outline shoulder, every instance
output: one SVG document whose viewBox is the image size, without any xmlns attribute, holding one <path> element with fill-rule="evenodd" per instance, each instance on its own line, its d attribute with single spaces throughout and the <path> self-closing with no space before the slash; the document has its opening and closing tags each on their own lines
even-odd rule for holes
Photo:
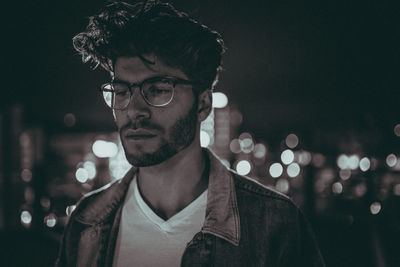
<svg viewBox="0 0 400 267">
<path fill-rule="evenodd" d="M 267 210 L 269 214 L 270 213 L 279 213 L 287 216 L 292 215 L 297 217 L 301 212 L 297 205 L 293 202 L 291 198 L 279 192 L 272 188 L 262 184 L 254 179 L 239 174 L 232 170 L 230 170 L 234 181 L 237 200 L 239 205 L 241 202 L 243 206 L 248 206 L 254 209 L 260 209 L 259 212 L 262 213 Z"/>
<path fill-rule="evenodd" d="M 134 176 L 135 169 L 131 169 L 121 180 L 117 180 L 110 183 L 96 190 L 90 192 L 86 194 L 78 201 L 77 206 L 75 210 L 71 216 L 82 222 L 91 224 L 100 222 L 108 217 L 114 210 L 118 208 L 125 195 Z"/>
</svg>

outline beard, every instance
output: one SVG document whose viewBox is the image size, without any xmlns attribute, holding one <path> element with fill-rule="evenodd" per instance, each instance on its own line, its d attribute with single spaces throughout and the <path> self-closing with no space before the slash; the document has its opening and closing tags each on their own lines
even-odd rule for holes
<svg viewBox="0 0 400 267">
<path fill-rule="evenodd" d="M 157 149 L 153 152 L 149 153 L 150 152 L 129 153 L 127 147 L 122 136 L 122 130 L 127 127 L 120 129 L 120 134 L 126 157 L 129 163 L 137 167 L 143 167 L 156 165 L 170 158 L 190 145 L 195 139 L 197 127 L 197 102 L 196 100 L 192 107 L 187 114 L 179 119 L 170 127 L 168 139 L 162 139 Z M 147 127 L 158 129 L 162 132 L 168 132 L 157 125 L 150 125 Z M 147 122 L 143 122 L 142 125 L 146 127 Z"/>
</svg>

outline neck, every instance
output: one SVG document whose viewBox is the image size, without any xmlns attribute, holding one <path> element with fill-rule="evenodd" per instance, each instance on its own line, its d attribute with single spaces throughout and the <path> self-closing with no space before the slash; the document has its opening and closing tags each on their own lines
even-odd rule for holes
<svg viewBox="0 0 400 267">
<path fill-rule="evenodd" d="M 144 199 L 157 215 L 166 220 L 184 208 L 200 195 L 208 187 L 208 176 L 203 174 L 206 164 L 206 160 L 199 143 L 195 141 L 192 144 L 167 160 L 155 166 L 141 167 L 138 174 L 138 182 L 141 193 Z"/>
</svg>

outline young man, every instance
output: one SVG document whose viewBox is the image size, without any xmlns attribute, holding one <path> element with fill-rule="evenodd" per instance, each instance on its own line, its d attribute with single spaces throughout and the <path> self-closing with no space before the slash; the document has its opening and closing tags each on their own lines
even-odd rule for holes
<svg viewBox="0 0 400 267">
<path fill-rule="evenodd" d="M 224 47 L 220 35 L 175 9 L 171 5 L 153 1 L 131 5 L 122 2 L 109 4 L 105 11 L 91 18 L 87 30 L 74 37 L 74 46 L 81 54 L 85 62 L 90 60 L 100 65 L 111 74 L 111 82 L 100 87 L 106 102 L 112 110 L 127 159 L 134 166 L 123 179 L 89 194 L 81 199 L 66 228 L 56 266 L 270 266 L 325 266 L 311 231 L 301 212 L 288 198 L 226 168 L 212 152 L 201 148 L 199 135 L 201 122 L 209 115 L 212 107 L 212 91 L 217 79 Z"/>
</svg>

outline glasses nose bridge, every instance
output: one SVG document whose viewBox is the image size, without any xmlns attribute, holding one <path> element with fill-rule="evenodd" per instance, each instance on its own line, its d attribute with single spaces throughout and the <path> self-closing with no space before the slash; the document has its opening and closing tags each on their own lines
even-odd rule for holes
<svg viewBox="0 0 400 267">
<path fill-rule="evenodd" d="M 136 100 L 140 98 L 142 98 L 143 101 L 147 103 L 142 92 L 142 84 L 131 84 L 128 86 L 129 90 L 129 100 L 128 104 L 129 106 L 132 101 L 132 99 Z M 135 92 L 135 89 L 139 89 L 138 90 L 137 94 L 139 95 L 134 96 Z"/>
</svg>

